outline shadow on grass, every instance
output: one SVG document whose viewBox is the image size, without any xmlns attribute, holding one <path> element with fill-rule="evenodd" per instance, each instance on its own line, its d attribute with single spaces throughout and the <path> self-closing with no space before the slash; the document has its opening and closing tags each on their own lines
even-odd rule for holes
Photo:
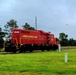
<svg viewBox="0 0 76 75">
<path fill-rule="evenodd" d="M 0 51 L 0 55 L 12 54 L 23 54 L 26 53 L 24 54 L 29 53 L 27 54 L 32 53 L 30 54 L 35 53 L 40 53 L 49 52 L 53 52 L 53 50 L 47 51 L 48 50 L 41 51 L 43 50 L 35 50 L 31 52 L 28 51 L 20 53 L 21 52 L 12 53 L 14 52 L 8 52 Z"/>
<path fill-rule="evenodd" d="M 0 55 L 12 54 L 13 54 L 15 53 L 9 52 L 0 52 Z"/>
</svg>

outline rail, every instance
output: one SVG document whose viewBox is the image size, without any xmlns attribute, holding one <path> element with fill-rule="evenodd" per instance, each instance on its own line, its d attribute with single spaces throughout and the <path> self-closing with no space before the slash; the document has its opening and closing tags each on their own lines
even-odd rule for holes
<svg viewBox="0 0 76 75">
<path fill-rule="evenodd" d="M 64 50 L 69 49 L 67 50 L 72 49 L 76 49 L 76 46 L 61 46 L 61 50 Z"/>
</svg>

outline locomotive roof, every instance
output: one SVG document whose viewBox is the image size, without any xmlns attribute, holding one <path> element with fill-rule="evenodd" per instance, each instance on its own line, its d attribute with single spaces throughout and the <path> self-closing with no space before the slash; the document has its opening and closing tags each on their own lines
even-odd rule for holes
<svg viewBox="0 0 76 75">
<path fill-rule="evenodd" d="M 26 30 L 18 28 L 14 28 L 11 30 L 15 30 L 24 31 L 28 31 L 37 32 L 35 31 L 40 32 L 46 34 L 51 34 L 51 32 L 46 32 L 42 30 Z"/>
</svg>

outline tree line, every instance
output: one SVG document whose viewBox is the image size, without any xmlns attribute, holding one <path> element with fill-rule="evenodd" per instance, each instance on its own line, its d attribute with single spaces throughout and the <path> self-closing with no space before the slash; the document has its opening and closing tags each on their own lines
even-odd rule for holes
<svg viewBox="0 0 76 75">
<path fill-rule="evenodd" d="M 0 29 L 0 48 L 2 48 L 4 43 L 5 42 L 3 38 L 10 38 L 12 28 L 18 28 L 20 26 L 17 25 L 17 21 L 13 19 L 11 19 L 11 20 L 7 22 L 4 26 L 4 30 L 3 32 L 1 26 Z M 68 35 L 64 33 L 60 33 L 59 36 L 59 38 L 57 38 L 59 41 L 62 47 L 63 46 L 76 46 L 76 40 L 72 38 L 68 39 Z M 26 22 L 23 26 L 22 24 L 22 28 L 28 30 L 37 30 L 35 28 L 31 26 L 27 23 Z"/>
<path fill-rule="evenodd" d="M 60 33 L 59 36 L 59 38 L 58 38 L 60 42 L 61 46 L 76 46 L 76 40 L 72 38 L 69 38 L 68 40 L 68 35 L 64 33 Z"/>
</svg>

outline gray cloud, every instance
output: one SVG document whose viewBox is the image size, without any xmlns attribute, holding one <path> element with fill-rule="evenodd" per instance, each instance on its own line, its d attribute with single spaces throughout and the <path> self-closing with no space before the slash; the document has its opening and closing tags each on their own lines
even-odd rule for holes
<svg viewBox="0 0 76 75">
<path fill-rule="evenodd" d="M 74 32 L 75 32 L 76 24 L 76 0 L 7 0 L 3 1 L 5 0 L 0 0 L 0 25 L 3 27 L 6 23 L 8 21 L 11 19 L 15 19 L 20 27 L 25 23 L 28 22 L 31 26 L 35 26 L 35 16 L 37 16 L 38 22 L 38 29 L 41 29 L 45 31 L 50 31 L 56 35 L 58 38 L 58 36 L 60 32 L 64 32 L 68 34 L 70 36 L 68 37 L 73 37 L 75 38 L 76 36 Z M 69 25 L 66 25 L 67 24 Z"/>
</svg>

